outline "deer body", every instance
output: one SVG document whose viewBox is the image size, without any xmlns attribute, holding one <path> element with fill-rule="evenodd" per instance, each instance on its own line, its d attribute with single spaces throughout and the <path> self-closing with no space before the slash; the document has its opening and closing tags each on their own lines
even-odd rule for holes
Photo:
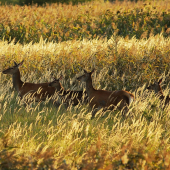
<svg viewBox="0 0 170 170">
<path fill-rule="evenodd" d="M 91 108 L 103 108 L 112 109 L 120 103 L 119 107 L 117 107 L 121 110 L 122 109 L 128 105 L 133 101 L 134 97 L 134 95 L 129 92 L 122 90 L 115 91 L 99 90 L 94 89 L 93 84 L 92 86 L 92 81 L 91 74 L 92 74 L 94 70 L 93 71 L 89 73 L 85 70 L 84 69 L 85 74 L 77 78 L 80 81 L 85 81 L 86 84 L 86 88 L 87 94 L 89 98 L 89 104 Z M 92 117 L 94 116 L 93 114 Z"/>
<path fill-rule="evenodd" d="M 82 91 L 76 91 L 64 90 L 64 88 L 59 81 L 62 78 L 60 77 L 59 79 L 55 79 L 53 82 L 49 83 L 50 88 L 51 87 L 55 87 L 56 91 L 60 92 L 59 93 L 59 97 L 60 96 L 64 97 L 64 101 L 67 105 L 68 107 L 70 101 L 72 105 L 75 106 L 79 104 L 80 102 L 84 102 L 86 103 L 87 99 L 87 95 L 86 95 L 83 100 L 83 95 L 84 95 L 86 94 Z"/>
<path fill-rule="evenodd" d="M 52 96 L 55 92 L 55 88 L 53 87 L 48 87 L 48 84 L 50 83 L 41 83 L 37 84 L 25 82 L 21 81 L 21 79 L 20 72 L 18 67 L 22 65 L 23 61 L 22 62 L 18 64 L 14 62 L 15 64 L 16 65 L 3 71 L 3 74 L 11 74 L 12 76 L 13 87 L 15 88 L 18 93 L 18 94 L 22 99 L 23 97 L 23 96 L 29 93 L 29 92 L 33 94 L 34 92 L 34 98 L 35 96 L 37 101 L 41 99 L 44 100 L 48 97 Z M 39 89 L 40 87 L 41 89 L 41 90 Z"/>
<path fill-rule="evenodd" d="M 19 96 L 22 98 L 25 94 L 30 93 L 34 93 L 34 97 L 36 97 L 36 101 L 43 100 L 44 100 L 48 97 L 50 97 L 55 93 L 55 89 L 51 87 L 48 87 L 48 84 L 50 83 L 45 84 L 47 83 L 33 84 L 35 83 L 23 83 L 23 85 L 20 89 L 19 92 Z"/>
</svg>

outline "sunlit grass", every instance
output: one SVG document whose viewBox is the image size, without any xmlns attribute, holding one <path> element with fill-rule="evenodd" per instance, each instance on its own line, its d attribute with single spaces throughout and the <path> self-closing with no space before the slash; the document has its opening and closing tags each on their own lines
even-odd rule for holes
<svg viewBox="0 0 170 170">
<path fill-rule="evenodd" d="M 32 45 L 31 43 L 23 45 L 11 43 L 8 46 L 7 42 L 1 41 L 0 44 L 2 66 L 1 70 L 13 65 L 13 60 L 19 62 L 24 59 L 24 63 L 21 69 L 22 80 L 35 83 L 40 82 L 48 82 L 52 81 L 51 73 L 55 76 L 62 74 L 64 74 L 63 86 L 67 89 L 76 90 L 78 83 L 74 78 L 85 68 L 90 71 L 94 68 L 97 68 L 93 78 L 94 80 L 94 86 L 98 88 L 103 88 L 105 87 L 110 90 L 121 89 L 134 90 L 145 83 L 149 83 L 150 80 L 157 79 L 163 74 L 169 74 L 169 53 L 170 55 L 169 47 L 170 43 L 169 38 L 164 38 L 161 34 L 146 40 L 144 39 L 138 40 L 135 38 L 129 40 L 118 37 L 107 40 L 105 39 L 98 39 L 78 41 L 70 41 L 59 43 L 46 42 L 42 40 L 38 43 Z M 168 84 L 169 76 L 167 76 L 164 83 Z M 7 79 L 10 77 L 1 75 L 2 79 Z M 82 89 L 81 85 L 78 89 Z"/>
<path fill-rule="evenodd" d="M 13 60 L 19 62 L 24 59 L 24 65 L 19 68 L 21 73 L 21 80 L 29 82 L 48 82 L 52 80 L 51 73 L 57 76 L 63 74 L 63 79 L 61 82 L 65 89 L 78 90 L 83 89 L 84 85 L 77 82 L 75 76 L 82 74 L 83 67 L 89 70 L 96 68 L 93 78 L 93 83 L 95 88 L 111 90 L 129 89 L 135 96 L 135 100 L 132 104 L 126 118 L 122 117 L 122 113 L 117 110 L 97 113 L 95 118 L 91 120 L 91 111 L 87 105 L 70 106 L 66 109 L 62 103 L 56 107 L 50 100 L 40 103 L 34 103 L 25 107 L 20 103 L 16 91 L 13 92 L 11 76 L 0 73 L 1 78 L 0 95 L 0 164 L 4 167 L 19 169 L 25 169 L 45 167 L 49 168 L 72 169 L 82 168 L 87 169 L 112 168 L 110 169 L 135 168 L 168 169 L 169 163 L 169 154 L 170 145 L 169 130 L 170 126 L 169 119 L 170 115 L 168 106 L 163 112 L 161 102 L 156 95 L 145 90 L 145 84 L 161 76 L 164 78 L 165 85 L 167 85 L 169 80 L 168 72 L 169 62 L 169 39 L 165 39 L 161 34 L 160 36 L 151 37 L 147 40 L 142 39 L 138 40 L 134 38 L 129 40 L 118 37 L 108 40 L 104 39 L 100 39 L 77 41 L 71 41 L 59 43 L 60 44 L 42 41 L 36 44 L 28 44 L 22 45 L 0 41 L 0 59 L 2 63 L 1 71 L 13 65 Z M 168 86 L 163 86 L 164 94 L 168 93 Z M 114 44 L 117 40 L 117 45 Z"/>
</svg>

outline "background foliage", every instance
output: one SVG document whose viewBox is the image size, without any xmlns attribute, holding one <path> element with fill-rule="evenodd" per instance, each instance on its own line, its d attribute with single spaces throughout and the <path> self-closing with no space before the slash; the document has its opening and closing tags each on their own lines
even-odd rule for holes
<svg viewBox="0 0 170 170">
<path fill-rule="evenodd" d="M 67 4 L 72 3 L 70 4 L 75 5 L 79 3 L 84 3 L 89 1 L 93 1 L 91 0 L 19 0 L 19 4 L 22 5 L 33 5 L 31 4 L 46 5 L 48 2 L 48 4 L 55 3 L 60 3 Z"/>
<path fill-rule="evenodd" d="M 137 38 L 147 38 L 150 36 L 162 33 L 163 36 L 168 37 L 169 35 L 170 19 L 169 3 L 160 1 L 156 2 L 145 3 L 141 2 L 136 3 L 132 2 L 124 2 L 124 3 L 116 1 L 115 3 L 106 2 L 108 3 L 101 2 L 96 1 L 89 3 L 76 5 L 76 6 L 61 4 L 59 5 L 55 4 L 47 5 L 43 7 L 37 7 L 36 5 L 30 6 L 23 6 L 21 7 L 17 5 L 13 6 L 0 6 L 1 13 L 0 18 L 0 39 L 11 41 L 11 40 L 15 39 L 15 42 L 25 43 L 34 42 L 39 42 L 41 37 L 50 41 L 58 42 L 70 40 L 76 40 L 86 38 L 93 38 L 100 37 L 109 39 L 114 34 L 120 36 L 132 38 L 134 36 Z"/>
</svg>

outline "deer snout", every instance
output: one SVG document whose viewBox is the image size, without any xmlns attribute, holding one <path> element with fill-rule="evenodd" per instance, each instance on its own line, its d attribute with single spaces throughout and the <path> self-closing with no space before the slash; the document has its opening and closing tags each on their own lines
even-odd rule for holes
<svg viewBox="0 0 170 170">
<path fill-rule="evenodd" d="M 1 72 L 4 74 L 7 74 L 7 71 L 5 70 Z"/>
</svg>

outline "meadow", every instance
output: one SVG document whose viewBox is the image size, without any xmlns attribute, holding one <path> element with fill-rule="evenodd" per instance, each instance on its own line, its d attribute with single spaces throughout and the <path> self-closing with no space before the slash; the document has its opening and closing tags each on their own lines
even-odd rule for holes
<svg viewBox="0 0 170 170">
<path fill-rule="evenodd" d="M 26 11 L 17 15 L 19 20 L 30 28 L 35 28 L 42 33 L 36 32 L 22 39 L 20 29 L 15 37 L 7 38 L 11 34 L 11 29 L 8 29 L 9 33 L 5 33 L 0 43 L 0 77 L 1 81 L 0 88 L 0 169 L 76 169 L 80 170 L 84 169 L 100 169 L 104 170 L 115 169 L 170 169 L 170 138 L 169 129 L 170 125 L 169 120 L 170 114 L 168 105 L 163 111 L 163 102 L 159 100 L 157 95 L 146 90 L 146 86 L 163 77 L 162 89 L 165 96 L 169 94 L 170 40 L 163 30 L 160 34 L 151 34 L 147 37 L 133 37 L 120 35 L 119 32 L 108 33 L 109 37 L 98 34 L 92 37 L 72 38 L 57 40 L 48 36 L 44 38 L 40 27 L 36 27 L 34 22 L 28 21 L 27 12 L 29 9 L 31 16 L 43 17 L 39 14 L 35 14 L 40 10 L 42 15 L 45 9 L 47 13 L 49 7 L 52 12 L 57 5 L 44 7 L 34 7 L 5 6 L 4 8 L 19 12 Z M 70 106 L 66 109 L 62 104 L 56 107 L 49 99 L 41 103 L 33 103 L 33 106 L 24 107 L 20 102 L 17 93 L 13 88 L 11 76 L 2 74 L 3 70 L 14 65 L 14 60 L 18 63 L 24 60 L 23 65 L 19 68 L 21 73 L 21 78 L 23 81 L 36 83 L 43 82 L 49 82 L 53 80 L 53 76 L 57 77 L 62 74 L 63 78 L 61 82 L 65 89 L 77 90 L 81 90 L 85 88 L 84 84 L 77 81 L 76 77 L 83 74 L 83 69 L 90 71 L 95 68 L 93 76 L 93 84 L 96 89 L 119 90 L 123 89 L 132 92 L 135 96 L 135 100 L 131 105 L 126 117 L 122 117 L 122 113 L 117 110 L 101 112 L 97 113 L 95 118 L 91 120 L 91 111 L 87 105 Z M 88 3 L 84 5 L 72 6 L 70 5 L 58 6 L 64 9 L 61 15 L 70 17 L 70 15 L 76 16 L 76 13 L 81 13 L 83 8 L 90 10 L 94 3 Z M 125 2 L 117 2 L 116 7 L 126 8 L 134 6 L 143 6 L 142 2 L 135 3 Z M 96 6 L 94 14 L 101 10 L 112 9 L 110 3 L 102 2 Z M 163 11 L 168 11 L 168 6 L 161 5 L 166 1 L 159 1 L 156 6 L 160 7 L 159 14 Z M 53 27 L 52 16 L 44 14 L 45 20 L 49 22 L 49 26 Z M 15 28 L 15 23 L 10 22 L 12 15 L 4 12 L 3 14 L 7 17 L 11 27 Z M 65 36 L 64 29 L 60 28 L 61 33 Z M 67 26 L 73 28 L 66 20 Z M 42 24 L 35 18 L 35 22 Z M 72 9 L 64 12 L 66 8 Z M 151 1 L 151 5 L 155 3 Z M 6 17 L 3 18 L 7 21 Z"/>
</svg>

